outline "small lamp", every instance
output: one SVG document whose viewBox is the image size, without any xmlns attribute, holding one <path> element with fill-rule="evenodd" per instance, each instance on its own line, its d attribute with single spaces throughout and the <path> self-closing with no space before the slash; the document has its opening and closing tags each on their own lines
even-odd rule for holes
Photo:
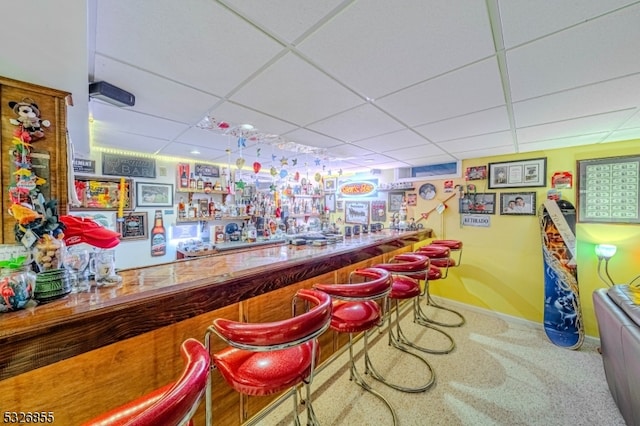
<svg viewBox="0 0 640 426">
<path fill-rule="evenodd" d="M 610 259 L 616 254 L 617 248 L 615 245 L 605 244 L 599 244 L 595 246 L 595 252 L 598 259 L 598 275 L 601 280 L 608 286 L 612 286 L 615 284 L 608 271 L 608 264 Z M 605 280 L 601 272 L 601 266 L 603 259 L 605 264 L 604 268 L 607 279 Z"/>
</svg>

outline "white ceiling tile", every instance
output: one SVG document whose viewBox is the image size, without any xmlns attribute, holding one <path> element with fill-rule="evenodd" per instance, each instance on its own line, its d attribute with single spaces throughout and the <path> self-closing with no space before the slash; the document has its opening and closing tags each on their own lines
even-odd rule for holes
<svg viewBox="0 0 640 426">
<path fill-rule="evenodd" d="M 96 55 L 94 81 L 105 81 L 132 93 L 135 97 L 135 105 L 129 109 L 156 116 L 189 124 L 195 124 L 199 122 L 205 112 L 221 99 L 188 86 L 170 81 L 153 74 L 100 55 Z M 134 82 L 135 86 L 129 87 L 122 86 Z"/>
<path fill-rule="evenodd" d="M 231 97 L 232 101 L 260 111 L 267 112 L 271 115 L 301 125 L 305 125 L 319 120 L 343 110 L 349 109 L 365 101 L 353 94 L 335 81 L 301 60 L 295 55 L 287 54 L 259 75 L 245 85 Z"/>
<path fill-rule="evenodd" d="M 567 148 L 568 147 L 584 145 L 586 143 L 590 144 L 599 142 L 608 134 L 605 132 L 598 133 L 593 133 L 585 135 L 567 137 L 549 140 L 538 141 L 530 143 L 523 143 L 519 144 L 519 152 L 527 152 L 551 149 Z"/>
<path fill-rule="evenodd" d="M 174 122 L 144 114 L 125 108 L 120 108 L 94 99 L 89 102 L 89 110 L 93 117 L 94 123 L 98 123 L 101 125 L 109 125 L 113 130 L 127 133 L 145 135 L 166 140 L 170 140 L 188 129 L 190 127 L 182 123 Z"/>
<path fill-rule="evenodd" d="M 386 133 L 393 132 L 404 128 L 404 126 L 378 109 L 369 104 L 365 104 L 308 126 L 309 128 L 345 141 L 355 141 Z"/>
<path fill-rule="evenodd" d="M 626 121 L 622 124 L 621 129 L 632 128 L 640 127 L 640 109 L 636 108 L 636 112 Z"/>
<path fill-rule="evenodd" d="M 483 2 L 469 0 L 450 2 L 426 2 L 422 0 L 403 1 L 401 5 L 393 5 L 384 0 L 356 1 L 300 44 L 298 48 L 314 62 L 322 64 L 323 68 L 356 90 L 360 95 L 375 98 L 488 56 L 495 53 L 486 9 Z"/>
<path fill-rule="evenodd" d="M 183 143 L 174 142 L 163 147 L 159 154 L 161 155 L 182 157 L 189 158 L 193 158 L 196 160 L 219 162 L 223 164 L 227 163 L 227 154 L 222 150 L 202 147 Z M 196 148 L 199 154 L 194 154 L 190 153 Z"/>
<path fill-rule="evenodd" d="M 107 2 L 98 2 L 98 25 L 96 33 L 96 52 L 123 62 L 136 65 L 140 68 L 153 71 L 172 80 L 199 88 L 216 95 L 223 96 L 247 78 L 259 67 L 264 65 L 281 50 L 282 46 L 215 2 L 206 0 L 186 0 L 182 1 L 162 0 L 132 2 L 125 0 L 111 0 Z"/>
<path fill-rule="evenodd" d="M 640 127 L 635 128 L 627 128 L 615 131 L 610 134 L 601 141 L 604 142 L 617 142 L 638 139 L 638 147 L 640 151 Z"/>
<path fill-rule="evenodd" d="M 212 116 L 220 121 L 225 121 L 232 125 L 251 124 L 260 132 L 279 135 L 284 134 L 298 127 L 293 124 L 275 118 L 230 102 L 224 102 L 216 108 L 210 111 L 210 116 Z"/>
<path fill-rule="evenodd" d="M 341 144 L 342 142 L 336 139 L 332 138 L 304 129 L 297 129 L 283 135 L 283 138 L 289 141 L 310 147 L 323 148 L 328 148 Z"/>
<path fill-rule="evenodd" d="M 468 66 L 450 73 L 383 98 L 376 100 L 376 104 L 408 125 L 413 126 L 420 125 L 500 106 L 505 104 L 505 100 L 496 59 L 492 58 Z"/>
<path fill-rule="evenodd" d="M 636 0 L 565 0 L 561 1 L 553 0 L 498 0 L 505 47 L 509 48 L 566 28 L 589 21 L 595 17 L 629 4 Z"/>
<path fill-rule="evenodd" d="M 289 43 L 293 42 L 343 2 L 341 0 L 306 1 L 292 0 L 271 0 L 267 2 L 260 0 L 222 0 L 221 2 L 228 5 L 246 16 L 257 24 Z"/>
<path fill-rule="evenodd" d="M 419 135 L 409 130 L 403 130 L 399 131 L 374 137 L 367 139 L 353 142 L 353 144 L 364 148 L 371 147 L 375 147 L 375 151 L 385 153 L 402 148 L 415 147 L 419 147 L 431 144 Z"/>
<path fill-rule="evenodd" d="M 510 125 L 506 107 L 500 107 L 436 122 L 422 126 L 415 127 L 415 130 L 422 134 L 430 140 L 436 142 L 452 139 L 457 139 L 474 135 L 492 133 L 509 129 Z"/>
<path fill-rule="evenodd" d="M 505 131 L 496 133 L 487 134 L 442 142 L 436 144 L 444 151 L 455 154 L 471 150 L 475 150 L 509 146 L 513 148 L 514 146 L 510 131 Z"/>
<path fill-rule="evenodd" d="M 415 146 L 410 148 L 394 149 L 387 152 L 386 154 L 391 157 L 404 161 L 410 161 L 419 158 L 429 156 L 434 156 L 438 155 L 448 154 L 441 149 L 435 145 L 429 144 L 424 144 L 419 146 Z"/>
<path fill-rule="evenodd" d="M 552 94 L 514 103 L 513 108 L 516 127 L 522 127 L 601 113 L 613 110 L 618 110 L 635 107 L 639 104 L 640 89 L 636 91 L 629 90 L 630 86 L 640 88 L 640 73 L 634 75 Z"/>
<path fill-rule="evenodd" d="M 148 154 L 154 154 L 168 144 L 167 140 L 113 130 L 111 127 L 106 127 L 93 123 L 90 130 L 91 138 L 90 142 L 92 147 L 97 147 L 117 149 L 132 151 Z"/>
<path fill-rule="evenodd" d="M 630 110 L 620 111 L 579 118 L 523 128 L 516 130 L 519 144 L 523 144 L 538 141 L 567 138 L 573 135 L 586 135 L 606 131 L 611 131 L 619 127 L 631 114 Z"/>
<path fill-rule="evenodd" d="M 509 51 L 506 55 L 511 85 L 512 100 L 517 101 L 632 74 L 638 72 L 638 53 L 640 46 L 640 3 L 619 12 L 613 13 Z"/>
<path fill-rule="evenodd" d="M 416 167 L 435 164 L 447 163 L 451 162 L 456 161 L 457 158 L 447 154 L 439 153 L 440 154 L 435 154 L 413 158 L 406 159 L 406 163 L 412 167 Z M 423 155 L 422 151 L 419 155 Z"/>
<path fill-rule="evenodd" d="M 472 150 L 456 153 L 456 158 L 462 160 L 494 156 L 507 155 L 516 153 L 516 152 L 513 146 L 504 146 L 500 147 L 497 147 L 478 150 Z"/>
</svg>

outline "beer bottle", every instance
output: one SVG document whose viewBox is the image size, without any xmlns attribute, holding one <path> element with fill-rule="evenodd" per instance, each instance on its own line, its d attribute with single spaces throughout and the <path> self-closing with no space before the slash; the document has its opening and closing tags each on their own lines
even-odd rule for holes
<svg viewBox="0 0 640 426">
<path fill-rule="evenodd" d="M 154 226 L 151 232 L 151 256 L 155 257 L 158 256 L 164 256 L 166 253 L 166 232 L 165 228 L 163 224 L 163 218 L 161 210 L 156 210 L 155 215 Z"/>
</svg>

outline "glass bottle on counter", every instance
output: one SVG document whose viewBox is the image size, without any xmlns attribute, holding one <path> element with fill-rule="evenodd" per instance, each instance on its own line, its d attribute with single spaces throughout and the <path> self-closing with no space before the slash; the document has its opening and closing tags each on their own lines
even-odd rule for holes
<svg viewBox="0 0 640 426">
<path fill-rule="evenodd" d="M 163 218 L 161 210 L 156 210 L 155 213 L 154 226 L 151 232 L 151 256 L 155 257 L 160 256 L 164 256 L 166 253 L 166 232 L 165 228 L 163 224 Z"/>
<path fill-rule="evenodd" d="M 247 235 L 247 242 L 256 242 L 257 240 L 257 229 L 254 223 L 250 222 L 248 226 Z"/>
</svg>

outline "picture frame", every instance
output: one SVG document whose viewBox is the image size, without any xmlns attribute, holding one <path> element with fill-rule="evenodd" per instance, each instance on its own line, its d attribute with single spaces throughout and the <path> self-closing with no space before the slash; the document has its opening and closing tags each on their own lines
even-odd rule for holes
<svg viewBox="0 0 640 426">
<path fill-rule="evenodd" d="M 595 159 L 577 160 L 577 221 L 584 223 L 620 223 L 635 224 L 640 223 L 640 155 L 631 155 Z"/>
<path fill-rule="evenodd" d="M 125 212 L 123 216 L 123 221 L 116 221 L 117 232 L 121 233 L 120 241 L 134 240 L 144 240 L 148 239 L 148 233 L 149 225 L 147 212 L 135 212 Z"/>
<path fill-rule="evenodd" d="M 141 207 L 173 207 L 174 185 L 172 184 L 168 184 L 149 182 L 136 182 L 136 206 Z"/>
<path fill-rule="evenodd" d="M 488 164 L 488 189 L 510 188 L 533 187 L 542 187 L 546 186 L 546 157 L 515 161 L 497 162 Z"/>
<path fill-rule="evenodd" d="M 371 222 L 386 222 L 387 218 L 387 200 L 375 200 L 371 202 L 371 209 L 370 207 L 371 214 Z"/>
<path fill-rule="evenodd" d="M 406 196 L 407 205 L 412 207 L 417 206 L 417 202 L 418 194 L 416 193 L 411 193 Z"/>
<path fill-rule="evenodd" d="M 401 209 L 405 194 L 404 192 L 388 192 L 388 208 L 389 212 L 397 212 Z"/>
<path fill-rule="evenodd" d="M 529 215 L 537 215 L 536 200 L 536 192 L 515 192 L 513 193 L 500 193 L 500 215 L 514 215 L 518 216 Z"/>
<path fill-rule="evenodd" d="M 496 206 L 496 193 L 470 193 L 459 199 L 459 214 L 488 214 L 492 215 L 495 214 Z"/>
<path fill-rule="evenodd" d="M 354 224 L 360 224 L 362 225 L 369 224 L 370 215 L 369 202 L 357 201 L 345 201 L 345 223 Z"/>
<path fill-rule="evenodd" d="M 336 192 L 337 184 L 337 178 L 333 177 L 326 177 L 328 178 L 324 178 L 324 184 L 323 189 L 324 187 L 324 192 L 328 192 L 332 193 Z"/>
<path fill-rule="evenodd" d="M 80 206 L 70 206 L 69 211 L 84 211 L 89 210 L 94 211 L 98 210 L 103 211 L 115 211 L 119 210 L 120 196 L 120 186 L 121 178 L 113 178 L 97 176 L 82 176 L 76 175 L 74 179 L 74 184 L 76 193 L 80 202 Z M 133 209 L 133 180 L 125 178 L 124 210 L 129 210 Z"/>
<path fill-rule="evenodd" d="M 324 198 L 325 208 L 327 210 L 330 212 L 335 212 L 336 210 L 336 198 L 335 193 L 331 193 L 329 194 L 325 194 Z"/>
</svg>

